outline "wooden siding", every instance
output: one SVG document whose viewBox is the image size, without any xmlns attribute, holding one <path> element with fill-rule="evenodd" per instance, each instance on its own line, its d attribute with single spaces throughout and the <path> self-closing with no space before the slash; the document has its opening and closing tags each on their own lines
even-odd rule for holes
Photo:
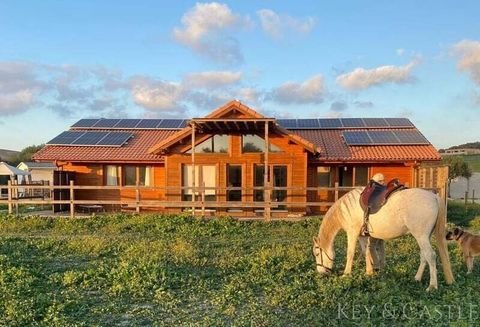
<svg viewBox="0 0 480 327">
<path fill-rule="evenodd" d="M 415 185 L 414 180 L 414 170 L 413 166 L 400 164 L 398 165 L 391 165 L 372 165 L 370 169 L 370 177 L 377 173 L 382 173 L 385 178 L 385 182 L 387 182 L 394 178 L 399 178 L 401 182 L 407 185 L 407 186 L 411 186 Z"/>
<path fill-rule="evenodd" d="M 231 135 L 229 142 L 229 149 L 228 153 L 195 153 L 195 165 L 216 165 L 216 186 L 220 188 L 227 188 L 227 165 L 242 165 L 242 177 L 243 187 L 250 188 L 254 186 L 253 182 L 254 178 L 254 169 L 255 165 L 264 165 L 264 153 L 242 153 L 242 135 Z M 287 167 L 287 186 L 306 188 L 306 177 L 307 154 L 302 146 L 294 144 L 285 137 L 278 135 L 270 135 L 269 142 L 283 150 L 277 153 L 273 152 L 269 152 L 269 166 L 282 165 Z M 191 154 L 179 153 L 180 149 L 184 151 L 188 145 L 184 144 L 174 149 L 178 152 L 167 156 L 165 160 L 166 164 L 166 187 L 179 188 L 182 184 L 182 165 L 192 165 Z M 306 195 L 304 190 L 287 190 L 287 201 L 292 202 L 301 203 L 306 201 Z M 181 200 L 181 192 L 173 190 L 168 192 L 167 199 L 173 201 L 177 201 Z M 242 192 L 242 201 L 253 201 L 253 189 Z M 217 193 L 217 201 L 226 201 L 226 192 L 222 190 Z M 305 211 L 305 207 L 300 207 L 290 211 Z M 196 139 L 202 139 L 201 135 Z"/>
<path fill-rule="evenodd" d="M 75 172 L 75 185 L 85 185 L 100 186 L 105 185 L 104 170 L 104 165 L 100 164 L 80 164 L 70 163 L 61 167 L 63 170 Z M 112 190 L 75 190 L 75 198 L 83 200 L 134 200 L 136 197 L 136 192 L 134 186 L 132 189 Z M 163 165 L 153 166 L 150 165 L 152 168 L 151 186 L 163 186 L 165 179 L 165 168 Z M 141 195 L 142 200 L 165 200 L 165 190 L 142 190 Z M 120 171 L 124 168 L 121 166 Z"/>
</svg>

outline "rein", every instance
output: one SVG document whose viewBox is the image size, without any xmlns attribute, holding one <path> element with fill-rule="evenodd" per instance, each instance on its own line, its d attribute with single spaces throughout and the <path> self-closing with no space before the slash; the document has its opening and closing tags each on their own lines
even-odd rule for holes
<svg viewBox="0 0 480 327">
<path fill-rule="evenodd" d="M 328 255 L 321 247 L 316 246 L 314 247 L 320 251 L 320 255 L 321 261 L 319 264 L 317 261 L 316 265 L 317 267 L 319 266 L 323 268 L 329 273 L 333 273 L 333 270 L 330 268 L 324 265 L 323 259 L 323 255 L 321 254 L 325 253 L 325 254 L 329 260 L 333 262 L 332 257 L 331 259 Z"/>
</svg>

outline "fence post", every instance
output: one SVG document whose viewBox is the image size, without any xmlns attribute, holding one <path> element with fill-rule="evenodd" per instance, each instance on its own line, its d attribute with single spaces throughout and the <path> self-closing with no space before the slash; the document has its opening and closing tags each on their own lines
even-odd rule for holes
<svg viewBox="0 0 480 327">
<path fill-rule="evenodd" d="M 467 209 L 468 199 L 468 190 L 467 192 L 466 190 L 464 199 L 465 203 L 465 209 Z"/>
<path fill-rule="evenodd" d="M 473 189 L 472 192 L 472 204 L 476 203 L 475 202 L 475 189 Z"/>
<path fill-rule="evenodd" d="M 139 206 L 140 200 L 140 187 L 139 182 L 137 179 L 136 188 L 136 212 L 139 213 L 140 211 L 140 204 Z"/>
<path fill-rule="evenodd" d="M 201 211 L 201 215 L 203 219 L 205 216 L 205 182 L 202 182 L 201 197 L 202 204 Z"/>
<path fill-rule="evenodd" d="M 8 213 L 11 214 L 13 213 L 12 196 L 12 185 L 11 180 L 8 180 L 8 188 L 7 186 L 8 192 Z"/>
<path fill-rule="evenodd" d="M 74 180 L 70 180 L 70 217 L 71 219 L 75 218 L 75 214 L 74 199 Z"/>
<path fill-rule="evenodd" d="M 338 200 L 339 196 L 339 189 L 338 191 L 339 183 L 337 182 L 336 181 L 334 185 L 335 189 L 335 193 L 334 197 L 335 203 Z"/>
</svg>

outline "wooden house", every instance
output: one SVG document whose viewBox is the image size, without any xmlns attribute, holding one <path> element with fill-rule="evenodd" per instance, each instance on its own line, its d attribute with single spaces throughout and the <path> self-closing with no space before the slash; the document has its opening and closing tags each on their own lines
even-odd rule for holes
<svg viewBox="0 0 480 327">
<path fill-rule="evenodd" d="M 175 119 L 82 119 L 51 141 L 33 157 L 37 161 L 53 161 L 60 171 L 74 172 L 75 185 L 110 186 L 123 186 L 106 190 L 76 190 L 75 199 L 106 200 L 123 200 L 135 198 L 136 187 L 142 187 L 141 200 L 163 203 L 158 209 L 173 211 L 185 210 L 192 201 L 205 201 L 216 214 L 249 215 L 263 210 L 259 203 L 270 202 L 272 213 L 302 214 L 315 213 L 325 208 L 310 203 L 333 201 L 335 191 L 327 188 L 337 186 L 363 186 L 376 172 L 382 172 L 386 178 L 399 178 L 409 186 L 418 186 L 417 168 L 424 163 L 438 163 L 440 159 L 438 152 L 407 118 L 280 119 L 265 117 L 238 101 L 231 101 L 203 118 Z"/>
</svg>

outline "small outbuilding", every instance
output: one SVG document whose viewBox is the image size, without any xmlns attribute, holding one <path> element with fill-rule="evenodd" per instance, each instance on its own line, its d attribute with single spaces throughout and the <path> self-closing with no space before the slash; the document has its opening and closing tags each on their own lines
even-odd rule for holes
<svg viewBox="0 0 480 327">
<path fill-rule="evenodd" d="M 28 176 L 28 184 L 35 183 L 40 183 L 44 184 L 53 185 L 54 171 L 58 169 L 53 162 L 22 162 L 16 167 L 20 170 L 25 171 L 30 173 Z"/>
</svg>

